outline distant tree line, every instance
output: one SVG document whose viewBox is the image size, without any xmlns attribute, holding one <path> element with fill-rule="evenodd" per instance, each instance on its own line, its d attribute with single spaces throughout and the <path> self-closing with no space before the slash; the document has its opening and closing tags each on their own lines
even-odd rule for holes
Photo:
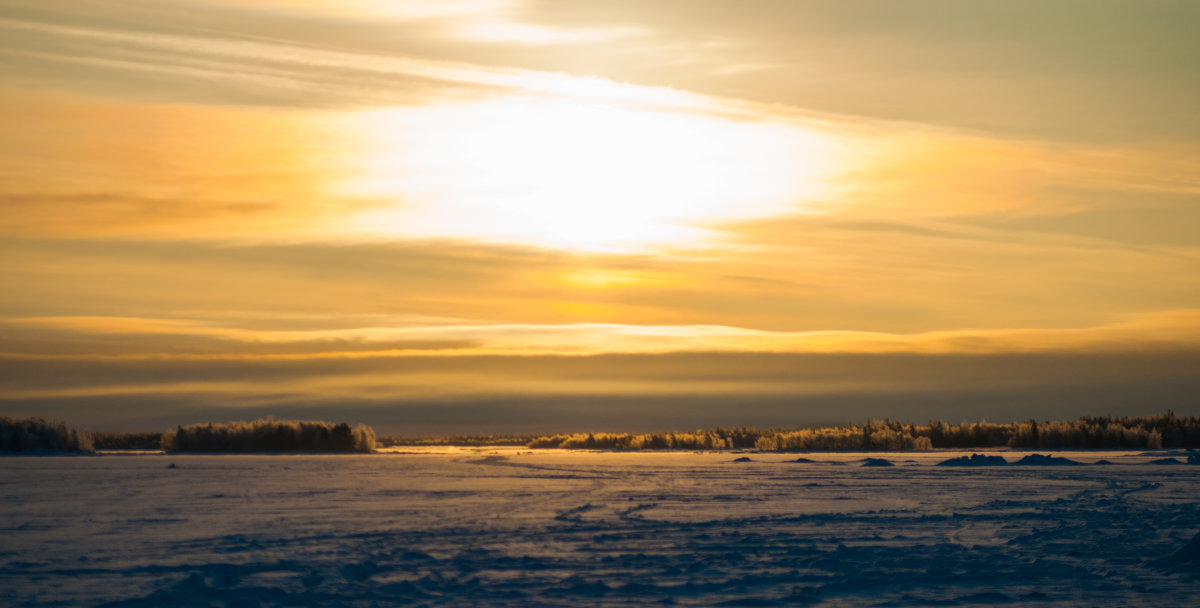
<svg viewBox="0 0 1200 608">
<path fill-rule="evenodd" d="M 473 447 L 499 446 L 514 447 L 525 447 L 532 441 L 542 436 L 537 434 L 457 434 L 453 435 L 422 437 L 413 437 L 381 436 L 377 438 L 377 444 L 382 447 L 450 446 Z"/>
<path fill-rule="evenodd" d="M 749 427 L 720 428 L 687 432 L 631 433 L 586 433 L 551 435 L 537 438 L 526 444 L 532 448 L 664 450 L 703 450 L 754 449 L 768 451 L 800 451 L 888 450 L 899 451 L 927 450 L 932 448 L 929 438 L 918 436 L 914 425 L 901 425 L 886 421 L 840 427 L 785 430 L 761 430 Z"/>
<path fill-rule="evenodd" d="M 1074 421 L 1015 422 L 1004 424 L 984 421 L 953 424 L 937 421 L 917 425 L 885 420 L 841 427 L 787 431 L 764 431 L 756 447 L 763 450 L 909 450 L 1000 447 L 1050 449 L 1150 449 L 1200 447 L 1200 417 L 1178 417 L 1169 411 L 1164 415 L 1133 417 L 1082 417 Z"/>
<path fill-rule="evenodd" d="M 266 418 L 250 422 L 210 423 L 181 426 L 163 433 L 95 433 L 71 427 L 62 422 L 49 422 L 41 418 L 15 419 L 0 416 L 0 451 L 51 451 L 90 452 L 96 449 L 112 450 L 135 449 L 164 449 L 170 451 L 236 452 L 287 451 L 320 451 L 371 452 L 376 448 L 375 432 L 369 427 L 361 425 L 352 428 L 348 424 L 319 421 L 295 421 Z"/>
<path fill-rule="evenodd" d="M 50 422 L 41 418 L 15 419 L 7 417 L 0 417 L 0 451 L 24 452 L 43 451 L 90 452 L 94 449 L 90 432 L 70 427 L 62 422 Z"/>
<path fill-rule="evenodd" d="M 1082 417 L 1074 422 L 1044 422 L 1040 424 L 1033 420 L 1015 425 L 1009 445 L 1014 447 L 1059 448 L 1200 448 L 1200 417 L 1177 417 L 1172 411 L 1162 415 L 1145 417 Z"/>
<path fill-rule="evenodd" d="M 760 430 L 752 427 L 717 428 L 684 432 L 630 433 L 579 433 L 536 435 L 465 435 L 418 438 L 380 438 L 383 446 L 408 445 L 514 446 L 537 448 L 627 450 L 709 450 L 754 449 L 766 451 L 820 451 L 965 449 L 995 447 L 1042 449 L 1131 449 L 1200 448 L 1200 417 L 1180 417 L 1169 411 L 1163 415 L 1131 417 L 1086 416 L 1073 421 L 978 422 L 913 424 L 886 420 L 834 427 Z M 180 426 L 164 433 L 93 433 L 37 418 L 18 420 L 0 416 L 0 451 L 67 451 L 86 452 L 97 449 L 138 449 L 159 448 L 171 451 L 234 452 L 280 451 L 340 451 L 371 452 L 377 445 L 374 430 L 361 424 L 353 428 L 344 423 L 261 419 L 250 422 L 211 423 Z"/>
<path fill-rule="evenodd" d="M 162 432 L 93 432 L 92 435 L 94 448 L 100 450 L 156 450 L 162 448 Z"/>
<path fill-rule="evenodd" d="M 684 432 L 645 433 L 585 433 L 541 435 L 535 434 L 498 434 L 454 435 L 435 437 L 380 437 L 379 444 L 386 447 L 403 446 L 515 446 L 535 448 L 638 450 L 645 449 L 711 450 L 728 449 L 752 449 L 760 432 L 748 426 Z"/>
<path fill-rule="evenodd" d="M 754 444 L 756 449 L 767 451 L 843 451 L 857 450 L 924 451 L 936 447 L 928 434 L 923 433 L 924 427 L 918 425 L 897 423 L 889 420 L 880 422 L 870 421 L 863 425 L 851 425 L 838 427 L 789 430 L 765 430 Z"/>
<path fill-rule="evenodd" d="M 1049 449 L 1147 449 L 1200 447 L 1200 417 L 1179 417 L 1169 411 L 1164 415 L 1137 417 L 1082 417 L 1074 421 L 1061 421 L 994 423 L 985 421 L 950 424 L 940 421 L 916 424 L 884 420 L 835 427 L 761 430 L 751 427 L 718 428 L 685 432 L 631 433 L 575 433 L 540 435 L 477 435 L 412 439 L 383 438 L 383 445 L 431 445 L 508 446 L 521 445 L 534 448 L 629 450 L 699 450 L 754 449 L 766 451 L 850 451 L 865 450 L 916 451 L 933 449 L 1002 447 Z"/>
<path fill-rule="evenodd" d="M 335 424 L 322 421 L 295 421 L 266 418 L 249 422 L 211 423 L 180 426 L 161 435 L 161 447 L 169 451 L 229 452 L 294 451 L 320 451 L 371 452 L 376 448 L 374 429 L 363 425 L 352 428 L 346 423 Z"/>
<path fill-rule="evenodd" d="M 712 450 L 753 448 L 759 431 L 746 427 L 719 428 L 689 432 L 631 433 L 583 433 L 542 436 L 530 441 L 527 446 L 533 448 L 596 449 L 669 450 Z"/>
</svg>

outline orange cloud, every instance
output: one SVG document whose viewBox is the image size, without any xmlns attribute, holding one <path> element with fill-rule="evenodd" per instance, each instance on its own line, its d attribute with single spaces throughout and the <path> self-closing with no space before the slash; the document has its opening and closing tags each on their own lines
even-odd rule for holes
<svg viewBox="0 0 1200 608">
<path fill-rule="evenodd" d="M 1200 349 L 1200 310 L 1179 310 L 1144 316 L 1124 323 L 1080 329 L 1026 329 L 938 331 L 910 334 L 852 331 L 775 332 L 716 326 L 644 326 L 601 324 L 550 325 L 504 325 L 473 323 L 382 326 L 313 330 L 269 330 L 240 328 L 173 319 L 94 317 L 51 317 L 10 319 L 4 323 L 11 328 L 71 335 L 111 335 L 124 346 L 150 337 L 144 346 L 152 347 L 157 336 L 168 335 L 183 353 L 165 353 L 148 350 L 132 353 L 97 353 L 108 357 L 194 360 L 215 359 L 276 359 L 281 360 L 389 357 L 472 356 L 559 356 L 709 352 L 820 354 L 1005 354 L 1024 353 L 1168 351 Z M 187 353 L 188 340 L 210 340 L 224 345 L 222 353 Z"/>
</svg>

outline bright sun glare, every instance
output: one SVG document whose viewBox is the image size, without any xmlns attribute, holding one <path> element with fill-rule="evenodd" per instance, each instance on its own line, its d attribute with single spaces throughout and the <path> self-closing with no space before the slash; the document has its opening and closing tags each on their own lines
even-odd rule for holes
<svg viewBox="0 0 1200 608">
<path fill-rule="evenodd" d="M 802 202 L 815 196 L 832 165 L 835 144 L 815 132 L 787 124 L 739 121 L 708 115 L 549 98 L 510 97 L 479 103 L 368 111 L 356 117 L 355 126 L 366 140 L 356 173 L 339 187 L 345 194 L 392 202 L 356 216 L 354 230 L 388 236 L 446 236 L 517 242 L 572 249 L 626 249 L 655 244 L 676 243 L 703 235 L 704 224 L 802 209 Z"/>
</svg>

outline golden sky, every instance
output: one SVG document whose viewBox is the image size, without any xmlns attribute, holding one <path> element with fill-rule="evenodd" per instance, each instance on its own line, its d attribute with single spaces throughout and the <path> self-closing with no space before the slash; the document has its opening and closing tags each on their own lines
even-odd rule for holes
<svg viewBox="0 0 1200 608">
<path fill-rule="evenodd" d="M 717 424 L 794 425 L 891 418 L 999 419 L 1158 412 L 1199 413 L 1200 275 L 1200 60 L 1193 33 L 1200 5 L 1185 1 L 896 2 L 476 0 L 60 0 L 0 0 L 0 414 L 54 416 L 109 431 L 273 414 L 368 422 L 387 432 L 687 428 Z"/>
</svg>

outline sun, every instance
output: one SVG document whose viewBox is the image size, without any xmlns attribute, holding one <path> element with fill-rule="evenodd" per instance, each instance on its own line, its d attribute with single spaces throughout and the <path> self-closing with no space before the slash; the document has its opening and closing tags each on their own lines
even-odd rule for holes
<svg viewBox="0 0 1200 608">
<path fill-rule="evenodd" d="M 785 124 L 739 121 L 706 114 L 548 97 L 509 97 L 482 102 L 370 111 L 359 115 L 357 124 L 366 145 L 361 145 L 355 173 L 340 184 L 341 193 L 390 202 L 354 217 L 355 228 L 386 236 L 448 236 L 587 250 L 619 250 L 648 245 L 676 243 L 704 235 L 703 226 L 728 219 L 783 213 L 815 195 L 835 156 L 834 143 L 813 132 Z"/>
</svg>

